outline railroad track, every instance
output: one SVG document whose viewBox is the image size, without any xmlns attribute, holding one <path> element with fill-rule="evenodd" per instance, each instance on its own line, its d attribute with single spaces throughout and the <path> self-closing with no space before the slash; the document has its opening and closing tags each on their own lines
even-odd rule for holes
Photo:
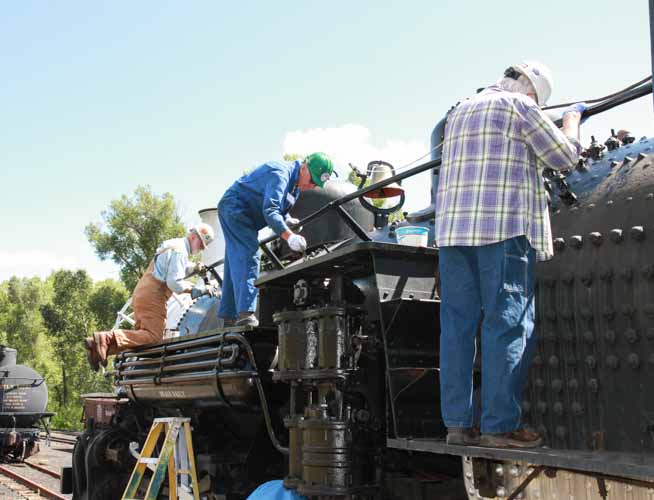
<svg viewBox="0 0 654 500">
<path fill-rule="evenodd" d="M 20 498 L 31 500 L 41 499 L 44 498 L 54 500 L 68 500 L 68 497 L 62 495 L 50 488 L 44 485 L 36 479 L 25 475 L 18 472 L 8 465 L 0 465 L 0 484 L 14 493 Z M 33 469 L 38 471 L 42 474 L 46 474 L 52 477 L 59 478 L 59 474 L 56 472 L 41 466 L 27 462 L 23 463 Z"/>
</svg>

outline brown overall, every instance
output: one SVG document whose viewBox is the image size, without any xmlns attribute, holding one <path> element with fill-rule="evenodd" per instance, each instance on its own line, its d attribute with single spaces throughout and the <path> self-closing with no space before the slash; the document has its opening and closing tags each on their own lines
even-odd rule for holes
<svg viewBox="0 0 654 500">
<path fill-rule="evenodd" d="M 167 302 L 172 293 L 166 284 L 152 277 L 154 266 L 154 258 L 149 265 L 146 271 L 137 284 L 132 295 L 132 306 L 135 321 L 134 330 L 114 329 L 115 345 L 111 345 L 109 355 L 133 349 L 140 346 L 162 342 L 165 327 L 167 310 Z"/>
</svg>

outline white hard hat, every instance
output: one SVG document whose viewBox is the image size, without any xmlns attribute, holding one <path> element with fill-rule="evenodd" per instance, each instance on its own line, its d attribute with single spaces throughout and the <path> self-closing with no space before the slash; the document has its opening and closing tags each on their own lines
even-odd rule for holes
<svg viewBox="0 0 654 500">
<path fill-rule="evenodd" d="M 197 234 L 202 243 L 204 250 L 213 241 L 215 236 L 213 228 L 208 224 L 202 222 L 190 228 L 189 232 Z"/>
<path fill-rule="evenodd" d="M 536 93 L 538 103 L 540 106 L 544 106 L 551 95 L 553 86 L 553 80 L 551 71 L 548 66 L 542 63 L 534 61 L 524 61 L 521 63 L 510 67 L 523 75 L 530 81 Z"/>
</svg>

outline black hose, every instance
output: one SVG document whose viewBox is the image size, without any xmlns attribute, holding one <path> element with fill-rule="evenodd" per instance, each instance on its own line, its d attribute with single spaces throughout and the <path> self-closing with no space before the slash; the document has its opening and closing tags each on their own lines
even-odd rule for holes
<svg viewBox="0 0 654 500">
<path fill-rule="evenodd" d="M 651 81 L 652 77 L 651 75 L 621 90 L 603 97 L 594 99 L 586 100 L 582 101 L 589 104 L 596 103 L 604 101 L 620 95 L 628 91 L 640 86 L 646 82 Z M 554 109 L 570 106 L 577 103 L 581 101 L 572 102 L 559 104 L 548 106 L 542 108 L 544 111 Z"/>
<path fill-rule="evenodd" d="M 590 117 L 631 101 L 652 93 L 652 86 L 649 84 L 644 84 L 638 87 L 618 93 L 617 97 L 611 98 L 593 106 L 588 107 L 582 114 L 582 118 Z M 554 122 L 558 127 L 562 127 L 562 118 L 554 121 Z"/>
</svg>

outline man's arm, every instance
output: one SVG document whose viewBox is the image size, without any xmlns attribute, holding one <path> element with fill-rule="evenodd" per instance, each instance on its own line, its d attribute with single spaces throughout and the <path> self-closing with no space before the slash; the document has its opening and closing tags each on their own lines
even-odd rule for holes
<svg viewBox="0 0 654 500">
<path fill-rule="evenodd" d="M 535 104 L 526 108 L 524 115 L 523 137 L 534 153 L 545 166 L 556 170 L 575 165 L 582 149 L 578 140 L 580 113 L 566 113 L 563 118 L 563 130 L 559 130 L 554 124 Z"/>
<path fill-rule="evenodd" d="M 169 252 L 169 259 L 170 259 L 165 279 L 167 287 L 174 293 L 190 293 L 193 287 L 193 284 L 185 280 L 187 263 L 188 261 L 182 253 L 171 249 Z"/>
<path fill-rule="evenodd" d="M 276 234 L 281 235 L 289 231 L 282 212 L 284 205 L 284 193 L 288 184 L 289 180 L 281 171 L 273 169 L 270 173 L 270 179 L 264 192 L 263 207 L 263 214 L 267 224 Z"/>
</svg>

